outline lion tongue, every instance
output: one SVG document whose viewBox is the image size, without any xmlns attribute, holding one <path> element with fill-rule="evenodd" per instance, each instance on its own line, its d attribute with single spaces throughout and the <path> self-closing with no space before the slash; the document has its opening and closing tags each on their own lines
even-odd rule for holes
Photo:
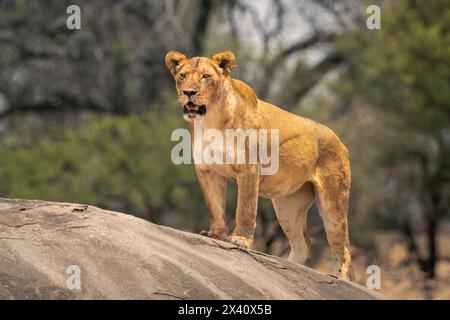
<svg viewBox="0 0 450 320">
<path fill-rule="evenodd" d="M 186 107 L 189 109 L 197 109 L 197 107 L 194 103 L 190 102 L 188 103 L 187 103 Z"/>
</svg>

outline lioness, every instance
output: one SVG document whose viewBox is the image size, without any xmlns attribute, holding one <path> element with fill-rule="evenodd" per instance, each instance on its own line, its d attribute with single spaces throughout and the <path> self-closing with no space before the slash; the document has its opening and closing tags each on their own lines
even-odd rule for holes
<svg viewBox="0 0 450 320">
<path fill-rule="evenodd" d="M 210 230 L 200 232 L 205 236 L 226 240 L 239 246 L 248 247 L 252 245 L 256 223 L 258 195 L 272 199 L 278 220 L 291 245 L 289 260 L 303 264 L 308 256 L 309 242 L 306 226 L 307 212 L 315 198 L 317 200 L 329 244 L 334 257 L 334 271 L 340 279 L 348 279 L 352 277 L 347 218 L 349 192 L 351 180 L 348 151 L 333 131 L 326 127 L 313 121 L 288 112 L 264 101 L 258 99 L 251 87 L 239 80 L 232 78 L 230 74 L 236 63 L 235 55 L 228 51 L 219 52 L 211 58 L 203 57 L 188 58 L 179 52 L 171 51 L 166 54 L 165 63 L 175 79 L 179 101 L 183 109 L 185 120 L 191 123 L 191 133 L 194 121 L 201 121 L 201 125 L 204 129 L 213 128 L 221 130 L 258 128 L 279 129 L 279 170 L 274 175 L 260 175 L 261 163 L 229 164 L 195 164 L 195 168 L 210 216 Z M 224 218 L 226 197 L 227 179 L 233 180 L 237 183 L 238 193 L 235 229 L 230 236 Z"/>
</svg>

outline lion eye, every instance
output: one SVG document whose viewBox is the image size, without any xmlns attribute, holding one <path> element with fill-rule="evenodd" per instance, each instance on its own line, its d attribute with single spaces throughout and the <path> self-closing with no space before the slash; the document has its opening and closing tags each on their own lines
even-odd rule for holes
<svg viewBox="0 0 450 320">
<path fill-rule="evenodd" d="M 180 73 L 180 75 L 179 75 L 181 79 L 185 79 L 186 78 L 186 74 L 184 73 Z"/>
<path fill-rule="evenodd" d="M 210 76 L 209 74 L 203 74 L 202 77 L 203 79 L 207 79 L 211 77 Z"/>
</svg>

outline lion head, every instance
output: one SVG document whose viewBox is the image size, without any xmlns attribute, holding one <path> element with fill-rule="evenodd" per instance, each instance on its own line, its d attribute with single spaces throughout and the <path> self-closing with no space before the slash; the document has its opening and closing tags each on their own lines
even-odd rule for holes
<svg viewBox="0 0 450 320">
<path fill-rule="evenodd" d="M 207 113 L 209 108 L 219 101 L 222 95 L 223 82 L 230 76 L 230 73 L 236 63 L 235 55 L 229 51 L 225 51 L 217 53 L 210 58 L 204 57 L 198 57 L 188 58 L 184 55 L 175 51 L 171 51 L 166 54 L 165 62 L 167 67 L 170 71 L 175 79 L 179 100 L 183 108 L 183 118 L 187 121 L 191 122 L 195 120 L 199 120 Z"/>
</svg>

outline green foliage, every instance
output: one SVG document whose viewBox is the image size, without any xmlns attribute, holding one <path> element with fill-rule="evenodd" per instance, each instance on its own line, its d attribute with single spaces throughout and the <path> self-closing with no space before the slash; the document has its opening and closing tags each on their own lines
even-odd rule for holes
<svg viewBox="0 0 450 320">
<path fill-rule="evenodd" d="M 127 212 L 144 217 L 156 222 L 165 219 L 176 219 L 170 223 L 187 229 L 193 226 L 193 221 L 207 218 L 202 198 L 193 167 L 189 165 L 174 165 L 170 158 L 172 146 L 177 143 L 170 140 L 172 130 L 185 126 L 178 110 L 161 114 L 152 112 L 142 115 L 134 115 L 123 117 L 108 116 L 100 119 L 94 118 L 80 127 L 59 128 L 62 136 L 54 137 L 49 133 L 35 142 L 25 143 L 20 131 L 14 131 L 0 148 L 0 192 L 6 197 L 33 198 L 84 203 Z"/>
<path fill-rule="evenodd" d="M 448 200 L 449 195 L 450 169 L 448 129 L 450 120 L 450 5 L 445 1 L 434 0 L 430 1 L 396 1 L 382 11 L 382 30 L 361 30 L 355 35 L 341 37 L 338 47 L 349 62 L 343 76 L 339 80 L 336 90 L 340 95 L 368 103 L 384 113 L 375 125 L 384 125 L 384 131 L 379 134 L 385 138 L 380 146 L 381 156 L 377 162 L 384 167 L 385 187 L 380 191 L 378 209 L 375 215 L 376 220 L 384 225 L 397 222 L 415 211 L 423 212 L 427 217 L 433 216 L 439 218 L 448 213 Z"/>
<path fill-rule="evenodd" d="M 450 170 L 449 144 L 450 84 L 450 6 L 442 1 L 396 1 L 382 9 L 382 30 L 357 29 L 339 38 L 335 48 L 345 57 L 346 64 L 336 76 L 330 79 L 327 94 L 314 94 L 302 102 L 297 112 L 327 125 L 337 132 L 349 149 L 352 172 L 352 184 L 349 217 L 354 243 L 361 241 L 353 236 L 360 235 L 362 230 L 396 228 L 406 219 L 419 212 L 426 216 L 441 218 L 448 213 Z"/>
<path fill-rule="evenodd" d="M 383 11 L 381 30 L 368 30 L 360 32 L 356 37 L 344 37 L 340 44 L 345 55 L 349 57 L 350 64 L 346 80 L 352 83 L 344 85 L 344 89 L 349 89 L 351 93 L 363 96 L 377 106 L 401 115 L 402 120 L 416 130 L 433 134 L 442 129 L 448 127 L 450 111 L 450 7 L 447 1 L 433 0 L 431 1 L 397 1 Z"/>
</svg>

